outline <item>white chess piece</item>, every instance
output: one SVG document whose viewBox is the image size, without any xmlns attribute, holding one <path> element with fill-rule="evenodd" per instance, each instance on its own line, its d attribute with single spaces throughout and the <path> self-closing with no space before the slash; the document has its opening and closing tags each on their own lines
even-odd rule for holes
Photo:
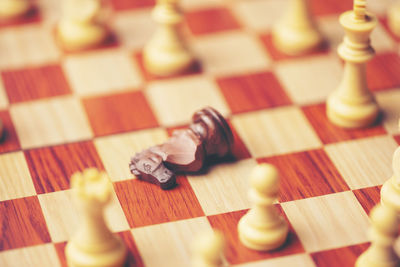
<svg viewBox="0 0 400 267">
<path fill-rule="evenodd" d="M 296 55 L 308 53 L 322 45 L 323 41 L 323 38 L 316 25 L 312 16 L 311 16 L 308 4 L 308 0 L 292 0 L 288 2 L 288 7 L 282 19 L 273 27 L 272 34 L 273 41 L 276 47 L 276 48 L 289 55 Z"/>
<path fill-rule="evenodd" d="M 12 19 L 25 15 L 32 8 L 32 4 L 31 1 L 27 0 L 0 0 L 0 19 L 4 19 L 9 20 L 7 19 Z"/>
<path fill-rule="evenodd" d="M 257 165 L 251 174 L 251 188 L 249 194 L 250 198 L 253 203 L 253 207 L 240 220 L 238 224 L 238 232 L 240 241 L 248 248 L 261 251 L 273 250 L 283 245 L 286 240 L 288 233 L 288 224 L 278 212 L 276 207 L 274 206 L 274 202 L 278 196 L 279 186 L 279 175 L 277 170 L 273 165 L 267 164 Z"/>
<path fill-rule="evenodd" d="M 70 51 L 81 50 L 91 48 L 99 45 L 103 43 L 109 35 L 109 31 L 103 24 L 102 19 L 103 11 L 102 0 L 63 0 L 63 15 L 58 25 L 57 30 L 58 40 L 65 49 Z"/>
<path fill-rule="evenodd" d="M 381 200 L 382 204 L 391 207 L 396 210 L 399 215 L 400 213 L 400 147 L 398 147 L 394 153 L 393 158 L 392 164 L 393 172 L 393 176 L 384 183 L 381 189 Z"/>
<path fill-rule="evenodd" d="M 388 25 L 393 34 L 394 34 L 399 37 L 400 37 L 400 1 L 396 1 L 393 5 L 391 5 L 388 9 L 387 15 Z"/>
<path fill-rule="evenodd" d="M 339 55 L 345 62 L 344 75 L 338 88 L 328 97 L 327 104 L 327 116 L 332 123 L 345 128 L 358 128 L 368 126 L 372 124 L 377 120 L 379 113 L 379 108 L 372 94 L 368 89 L 366 77 L 366 62 L 373 58 L 374 54 L 374 50 L 370 44 L 370 35 L 377 23 L 376 17 L 366 11 L 366 4 L 365 0 L 354 0 L 354 9 L 341 15 L 340 22 L 345 29 L 346 33 L 343 43 L 339 46 L 338 51 Z"/>
<path fill-rule="evenodd" d="M 71 181 L 74 194 L 74 200 L 79 211 L 81 220 L 76 233 L 67 244 L 65 252 L 69 267 L 112 267 L 123 266 L 127 252 L 125 245 L 120 238 L 112 233 L 107 226 L 105 221 L 103 212 L 106 205 L 111 199 L 112 185 L 107 175 L 99 172 L 95 169 L 88 169 L 81 173 L 77 173 L 72 176 Z"/>
<path fill-rule="evenodd" d="M 185 43 L 180 35 L 179 26 L 182 20 L 182 16 L 177 5 L 178 0 L 158 0 L 152 14 L 155 21 L 159 24 L 158 28 L 149 43 L 145 47 L 143 53 L 144 67 L 151 73 L 160 76 L 168 76 L 181 73 L 189 69 L 194 64 L 194 58 L 190 51 L 187 48 Z"/>
<path fill-rule="evenodd" d="M 393 246 L 398 236 L 399 218 L 395 210 L 389 207 L 378 204 L 371 212 L 370 217 L 371 225 L 368 234 L 371 240 L 371 245 L 356 261 L 355 267 L 398 267 L 400 264 L 400 260 L 395 251 Z"/>
<path fill-rule="evenodd" d="M 191 267 L 219 267 L 223 266 L 223 253 L 225 246 L 225 241 L 223 236 L 221 232 L 217 231 L 211 232 L 203 232 L 196 236 L 192 244 L 192 262 Z"/>
</svg>

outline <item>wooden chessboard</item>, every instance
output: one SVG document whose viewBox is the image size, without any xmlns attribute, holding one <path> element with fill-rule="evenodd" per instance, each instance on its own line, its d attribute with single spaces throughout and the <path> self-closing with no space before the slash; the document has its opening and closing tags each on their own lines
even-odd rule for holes
<svg viewBox="0 0 400 267">
<path fill-rule="evenodd" d="M 330 124 L 325 115 L 325 100 L 328 94 L 338 86 L 344 68 L 335 51 L 344 36 L 337 19 L 340 13 L 352 8 L 352 0 L 311 0 L 312 10 L 329 45 L 312 55 L 292 58 L 279 53 L 271 42 L 270 29 L 286 5 L 287 0 L 182 0 L 185 15 L 184 36 L 201 61 L 201 68 L 187 75 L 165 79 L 158 79 L 144 71 L 141 62 L 141 50 L 156 27 L 150 16 L 153 0 L 112 0 L 110 26 L 115 34 L 114 40 L 102 48 L 82 53 L 65 53 L 57 47 L 54 38 L 54 24 L 59 15 L 59 0 L 37 0 L 37 12 L 22 21 L 0 26 L 0 116 L 7 130 L 4 142 L 0 144 L 0 266 L 65 266 L 64 247 L 77 225 L 77 212 L 71 202 L 69 179 L 72 173 L 88 167 L 104 169 L 112 179 L 115 191 L 112 204 L 108 207 L 106 216 L 110 227 L 121 235 L 129 247 L 129 266 L 189 266 L 191 241 L 194 234 L 203 229 L 218 228 L 224 233 L 227 241 L 226 258 L 230 264 L 250 267 L 263 266 L 353 266 L 356 257 L 368 247 L 367 231 L 369 210 L 379 199 L 379 187 L 392 175 L 391 164 L 392 154 L 400 142 L 398 123 L 400 111 L 400 74 L 399 39 L 394 38 L 385 25 L 385 10 L 389 1 L 369 1 L 369 10 L 378 15 L 381 23 L 373 32 L 372 41 L 378 55 L 368 64 L 368 82 L 384 112 L 382 122 L 368 129 L 346 131 Z M 235 133 L 234 161 L 216 164 L 199 176 L 178 176 L 178 188 L 167 191 L 133 178 L 129 171 L 128 164 L 131 156 L 143 149 L 166 140 L 173 129 L 189 124 L 193 112 L 207 105 L 214 107 L 227 117 Z M 247 197 L 249 172 L 260 161 L 275 164 L 281 173 L 281 191 L 278 206 L 291 225 L 289 237 L 284 247 L 274 252 L 260 253 L 245 248 L 238 240 L 236 229 L 238 220 L 251 205 Z"/>
</svg>

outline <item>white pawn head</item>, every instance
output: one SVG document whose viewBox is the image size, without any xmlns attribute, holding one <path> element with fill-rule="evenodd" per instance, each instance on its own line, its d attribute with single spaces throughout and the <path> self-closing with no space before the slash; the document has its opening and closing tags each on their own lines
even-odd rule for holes
<svg viewBox="0 0 400 267">
<path fill-rule="evenodd" d="M 381 231 L 389 234 L 393 234 L 397 233 L 399 224 L 399 219 L 397 214 L 396 211 L 391 208 L 384 205 L 378 204 L 372 210 L 370 214 L 370 217 L 372 225 L 377 228 Z"/>
<path fill-rule="evenodd" d="M 273 165 L 264 163 L 256 166 L 253 170 L 251 174 L 250 179 L 251 187 L 259 193 L 263 195 L 274 195 L 278 194 L 279 188 L 279 174 L 277 169 Z"/>
<path fill-rule="evenodd" d="M 218 262 L 222 260 L 222 254 L 225 248 L 225 241 L 223 235 L 220 231 L 216 231 L 212 232 L 208 231 L 206 232 L 202 232 L 195 237 L 192 247 L 192 251 L 193 255 L 206 259 L 211 262 Z"/>
</svg>

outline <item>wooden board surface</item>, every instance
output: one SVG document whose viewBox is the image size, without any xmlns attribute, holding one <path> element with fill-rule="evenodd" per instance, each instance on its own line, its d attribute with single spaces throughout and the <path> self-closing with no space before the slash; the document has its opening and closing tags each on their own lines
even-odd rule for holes
<svg viewBox="0 0 400 267">
<path fill-rule="evenodd" d="M 96 167 L 108 173 L 114 185 L 113 201 L 106 211 L 106 219 L 112 230 L 121 236 L 129 248 L 128 266 L 188 266 L 190 261 L 190 243 L 197 231 L 215 228 L 224 232 L 227 241 L 226 260 L 230 265 L 252 267 L 266 266 L 343 267 L 352 266 L 358 255 L 368 247 L 366 231 L 369 223 L 367 214 L 379 200 L 379 188 L 392 174 L 391 166 L 392 154 L 400 143 L 399 121 L 400 113 L 400 71 L 399 40 L 388 30 L 385 15 L 389 0 L 369 1 L 370 11 L 378 15 L 380 23 L 371 36 L 377 55 L 368 65 L 368 83 L 385 115 L 378 124 L 364 130 L 343 130 L 331 124 L 325 116 L 325 98 L 337 86 L 341 78 L 343 66 L 336 53 L 337 45 L 342 41 L 343 31 L 337 20 L 340 13 L 352 7 L 352 0 L 311 0 L 312 11 L 329 45 L 308 56 L 292 57 L 280 53 L 271 42 L 271 28 L 286 6 L 288 0 L 181 0 L 185 14 L 184 35 L 190 47 L 197 55 L 200 67 L 183 76 L 160 79 L 149 74 L 143 68 L 142 49 L 157 26 L 150 17 L 154 0 L 110 0 L 110 24 L 115 36 L 113 43 L 99 49 L 78 53 L 64 53 L 56 44 L 53 33 L 55 24 L 60 13 L 59 0 L 36 0 L 37 10 L 31 17 L 16 24 L 0 24 L 0 117 L 6 128 L 6 136 L 0 147 L 0 266 L 66 266 L 63 249 L 78 225 L 77 211 L 72 205 L 69 184 L 71 174 L 89 167 Z M 135 179 L 129 172 L 128 164 L 131 156 L 145 148 L 165 141 L 173 130 L 188 124 L 194 111 L 207 105 L 213 106 L 226 116 L 235 134 L 234 160 L 210 166 L 200 175 L 180 175 L 176 189 L 166 191 Z M 247 249 L 239 242 L 236 230 L 238 221 L 251 205 L 247 197 L 248 174 L 255 165 L 262 162 L 273 163 L 281 172 L 281 188 L 277 206 L 290 224 L 289 238 L 283 247 L 275 251 L 263 253 Z"/>
</svg>

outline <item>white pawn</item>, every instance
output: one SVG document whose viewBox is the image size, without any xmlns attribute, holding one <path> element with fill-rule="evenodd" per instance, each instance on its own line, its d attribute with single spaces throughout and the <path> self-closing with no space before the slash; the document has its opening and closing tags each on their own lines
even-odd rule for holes
<svg viewBox="0 0 400 267">
<path fill-rule="evenodd" d="M 14 19 L 22 16 L 28 13 L 28 11 L 32 8 L 32 4 L 30 0 L 0 0 L 0 19 L 6 19 L 4 20 Z"/>
<path fill-rule="evenodd" d="M 178 8 L 177 4 L 178 0 L 158 0 L 152 14 L 153 18 L 160 25 L 149 43 L 145 46 L 143 54 L 144 66 L 151 73 L 160 76 L 168 76 L 181 73 L 189 69 L 194 64 L 194 58 L 190 51 L 189 51 L 180 35 L 179 26 L 182 21 L 182 15 Z"/>
<path fill-rule="evenodd" d="M 63 48 L 69 51 L 73 51 L 82 50 L 98 46 L 104 42 L 109 35 L 109 30 L 104 26 L 102 14 L 104 16 L 103 9 L 102 0 L 63 0 L 63 14 L 57 28 L 57 37 Z"/>
<path fill-rule="evenodd" d="M 288 224 L 278 212 L 277 208 L 274 206 L 274 202 L 278 196 L 279 186 L 279 175 L 277 170 L 273 165 L 267 164 L 257 165 L 251 174 L 251 188 L 249 192 L 250 199 L 253 203 L 253 207 L 240 220 L 238 224 L 238 232 L 240 241 L 248 248 L 261 251 L 273 250 L 283 245 L 286 240 L 288 233 Z"/>
<path fill-rule="evenodd" d="M 194 240 L 192 246 L 192 262 L 191 267 L 219 267 L 223 266 L 223 254 L 225 246 L 225 241 L 222 233 L 218 231 L 212 232 L 207 232 L 199 234 Z"/>
<path fill-rule="evenodd" d="M 272 33 L 273 40 L 276 47 L 283 52 L 290 55 L 295 55 L 304 54 L 316 49 L 323 43 L 323 38 L 314 21 L 313 17 L 311 16 L 308 4 L 308 0 L 292 0 L 288 3 L 288 7 L 283 17 L 274 27 Z"/>
<path fill-rule="evenodd" d="M 389 207 L 378 204 L 371 212 L 370 216 L 371 224 L 368 235 L 371 240 L 371 245 L 356 261 L 355 267 L 398 267 L 400 264 L 400 260 L 395 251 L 393 246 L 398 236 L 399 218 L 395 210 Z"/>
<path fill-rule="evenodd" d="M 71 184 L 74 191 L 74 200 L 80 214 L 81 222 L 76 233 L 67 244 L 65 250 L 68 266 L 73 267 L 112 267 L 123 266 L 126 258 L 127 252 L 125 245 L 119 237 L 113 234 L 107 226 L 104 217 L 104 209 L 107 203 L 111 200 L 112 185 L 107 175 L 99 172 L 95 169 L 91 168 L 86 170 L 82 173 L 76 173 L 71 178 Z"/>
<path fill-rule="evenodd" d="M 398 147 L 395 151 L 393 157 L 392 167 L 393 169 L 393 176 L 384 183 L 381 189 L 381 203 L 396 210 L 399 215 L 400 213 L 400 147 Z"/>
</svg>

